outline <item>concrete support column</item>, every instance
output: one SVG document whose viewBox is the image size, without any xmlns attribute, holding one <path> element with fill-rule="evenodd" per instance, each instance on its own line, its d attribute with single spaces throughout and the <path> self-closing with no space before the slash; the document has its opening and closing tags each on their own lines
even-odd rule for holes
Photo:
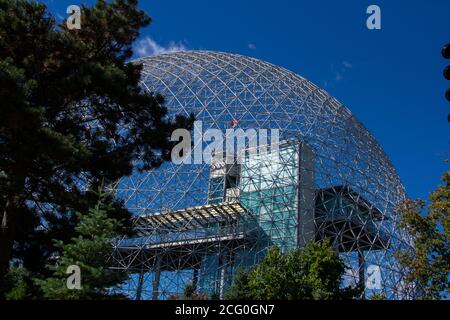
<svg viewBox="0 0 450 320">
<path fill-rule="evenodd" d="M 199 267 L 197 266 L 195 266 L 193 270 L 193 273 L 192 284 L 194 292 L 196 292 L 197 288 L 198 281 L 198 277 Z"/>
<path fill-rule="evenodd" d="M 313 150 L 305 144 L 301 144 L 298 149 L 299 162 L 298 179 L 299 184 L 298 193 L 298 210 L 297 221 L 298 225 L 297 232 L 297 246 L 303 248 L 310 242 L 314 242 L 316 233 L 314 217 L 315 209 L 315 193 L 314 170 L 315 156 Z"/>
<path fill-rule="evenodd" d="M 359 286 L 365 289 L 365 264 L 363 251 L 359 250 L 358 251 L 358 257 L 359 275 Z M 362 299 L 365 299 L 365 294 L 363 291 Z"/>
<path fill-rule="evenodd" d="M 136 292 L 136 296 L 135 299 L 137 300 L 141 300 L 142 291 L 144 279 L 144 271 L 142 270 L 139 274 L 138 283 Z"/>
<path fill-rule="evenodd" d="M 152 287 L 152 300 L 156 300 L 158 299 L 159 289 L 160 280 L 161 270 L 161 258 L 158 256 L 156 259 L 154 271 L 154 277 Z"/>
<path fill-rule="evenodd" d="M 226 275 L 228 260 L 228 253 L 226 252 L 224 252 L 221 259 L 220 279 L 219 296 L 219 297 L 222 301 L 223 297 L 224 299 L 226 280 Z"/>
</svg>

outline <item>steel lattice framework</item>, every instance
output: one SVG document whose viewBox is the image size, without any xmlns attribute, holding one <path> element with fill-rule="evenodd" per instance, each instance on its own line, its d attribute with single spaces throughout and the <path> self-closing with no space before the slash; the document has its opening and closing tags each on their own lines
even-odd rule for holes
<svg viewBox="0 0 450 320">
<path fill-rule="evenodd" d="M 213 128 L 225 131 L 232 123 L 243 129 L 279 129 L 282 142 L 276 162 L 269 151 L 257 159 L 247 158 L 242 165 L 227 165 L 219 161 L 209 164 L 183 164 L 165 163 L 159 168 L 146 173 L 136 173 L 118 183 L 116 191 L 136 217 L 137 238 L 117 239 L 113 267 L 130 272 L 130 281 L 125 289 L 135 298 L 167 299 L 181 294 L 188 283 L 202 294 L 223 296 L 237 267 L 250 267 L 260 260 L 268 246 L 275 244 L 286 250 L 328 237 L 350 268 L 343 282 L 366 283 L 366 295 L 382 291 L 390 298 L 404 298 L 410 295 L 402 284 L 402 275 L 391 252 L 408 247 L 408 237 L 397 227 L 398 217 L 394 212 L 395 206 L 405 198 L 405 191 L 394 168 L 378 143 L 349 110 L 326 92 L 305 79 L 287 70 L 263 61 L 239 55 L 204 51 L 193 51 L 165 54 L 139 59 L 143 66 L 142 86 L 151 93 L 162 93 L 170 115 L 192 113 L 203 122 L 203 129 Z M 380 277 L 381 283 L 369 283 L 375 270 Z"/>
</svg>

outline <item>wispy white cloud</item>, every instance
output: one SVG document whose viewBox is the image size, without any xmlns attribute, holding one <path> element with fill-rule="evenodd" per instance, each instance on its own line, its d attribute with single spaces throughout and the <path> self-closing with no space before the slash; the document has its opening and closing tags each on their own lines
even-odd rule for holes
<svg viewBox="0 0 450 320">
<path fill-rule="evenodd" d="M 155 55 L 165 53 L 184 51 L 188 50 L 187 49 L 186 45 L 180 41 L 179 42 L 171 41 L 165 46 L 158 43 L 150 37 L 147 36 L 137 41 L 133 48 L 136 56 L 138 57 L 142 57 Z"/>
<path fill-rule="evenodd" d="M 249 43 L 248 46 L 248 48 L 252 50 L 256 50 L 256 45 L 252 43 Z"/>
<path fill-rule="evenodd" d="M 337 68 L 333 65 L 331 65 L 331 70 L 333 74 L 333 79 L 338 82 L 343 80 L 344 78 L 344 76 L 348 69 L 350 69 L 353 67 L 352 63 L 351 63 L 347 61 L 342 61 L 340 65 Z"/>
<path fill-rule="evenodd" d="M 349 62 L 347 61 L 343 61 L 342 64 L 345 68 L 350 69 L 348 68 L 352 68 L 353 65 Z"/>
<path fill-rule="evenodd" d="M 335 79 L 337 81 L 339 81 L 343 80 L 344 77 L 342 76 L 344 75 L 339 72 L 336 72 L 334 80 Z"/>
</svg>

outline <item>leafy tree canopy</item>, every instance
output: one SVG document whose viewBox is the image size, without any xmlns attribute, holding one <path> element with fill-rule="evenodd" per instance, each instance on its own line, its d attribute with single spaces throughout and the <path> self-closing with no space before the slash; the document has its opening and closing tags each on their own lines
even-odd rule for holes
<svg viewBox="0 0 450 320">
<path fill-rule="evenodd" d="M 226 295 L 226 299 L 261 299 L 289 300 L 312 299 L 316 300 L 329 299 L 348 299 L 358 297 L 361 293 L 361 289 L 349 287 L 345 288 L 340 287 L 345 270 L 345 265 L 327 241 L 318 243 L 310 243 L 303 249 L 296 249 L 283 254 L 277 246 L 270 248 L 262 262 L 248 272 L 242 271 L 238 272 L 233 285 Z"/>
<path fill-rule="evenodd" d="M 408 200 L 398 207 L 398 211 L 401 216 L 401 225 L 411 237 L 413 241 L 412 250 L 408 250 L 396 252 L 396 256 L 401 264 L 407 272 L 405 283 L 406 287 L 417 287 L 419 293 L 417 298 L 431 299 L 448 298 L 450 293 L 449 291 L 450 261 L 450 171 L 444 174 L 442 178 L 444 184 L 431 193 L 429 205 L 422 200 Z"/>
<path fill-rule="evenodd" d="M 144 170 L 160 165 L 162 161 L 169 159 L 172 145 L 169 139 L 174 128 L 188 127 L 193 118 L 180 117 L 168 118 L 163 97 L 143 91 L 139 84 L 142 65 L 130 62 L 133 41 L 137 38 L 141 29 L 150 23 L 150 17 L 137 7 L 137 0 L 98 1 L 93 7 L 81 6 L 81 30 L 68 30 L 64 21 L 58 26 L 44 4 L 25 0 L 0 0 L 0 224 L 0 281 L 7 271 L 11 258 L 20 259 L 30 272 L 49 275 L 45 260 L 59 251 L 51 239 L 67 242 L 74 234 L 73 227 L 79 219 L 75 212 L 87 212 L 97 199 L 85 191 L 88 183 L 92 187 L 98 186 L 102 180 L 108 185 L 132 172 L 133 168 Z M 114 209 L 108 213 L 127 227 L 129 213 L 120 202 L 110 197 Z"/>
</svg>

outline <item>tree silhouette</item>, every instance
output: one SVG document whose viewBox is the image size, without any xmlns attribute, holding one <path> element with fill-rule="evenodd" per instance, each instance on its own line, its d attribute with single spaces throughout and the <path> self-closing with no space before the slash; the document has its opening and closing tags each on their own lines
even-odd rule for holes
<svg viewBox="0 0 450 320">
<path fill-rule="evenodd" d="M 45 261 L 60 250 L 53 245 L 52 238 L 67 242 L 74 234 L 73 228 L 79 219 L 75 212 L 86 212 L 96 202 L 95 197 L 84 191 L 87 187 L 96 188 L 102 180 L 108 185 L 131 173 L 133 169 L 146 170 L 158 166 L 170 157 L 170 134 L 175 128 L 189 127 L 193 117 L 168 118 L 163 97 L 142 91 L 139 83 L 142 66 L 131 62 L 133 41 L 138 37 L 140 29 L 148 25 L 152 19 L 137 7 L 137 0 L 97 1 L 94 7 L 81 7 L 81 29 L 68 30 L 64 21 L 58 26 L 44 4 L 22 0 L 0 0 L 0 223 L 0 281 L 7 271 L 11 258 L 20 259 L 28 270 L 35 273 L 49 274 Z M 114 210 L 109 211 L 110 216 L 127 226 L 130 215 L 121 202 L 110 198 Z"/>
</svg>

